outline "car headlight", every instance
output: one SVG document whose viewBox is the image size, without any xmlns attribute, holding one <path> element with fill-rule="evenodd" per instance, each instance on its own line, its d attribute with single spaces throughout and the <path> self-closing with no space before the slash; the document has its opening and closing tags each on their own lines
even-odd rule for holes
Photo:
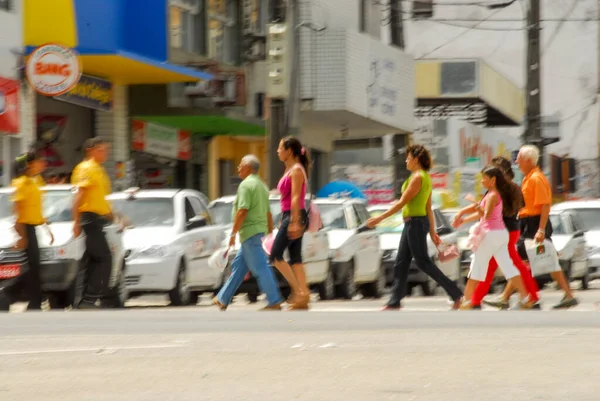
<svg viewBox="0 0 600 401">
<path fill-rule="evenodd" d="M 169 253 L 167 247 L 163 246 L 149 246 L 140 249 L 131 251 L 131 252 L 128 258 L 130 259 L 141 258 L 162 258 L 167 257 Z"/>
<path fill-rule="evenodd" d="M 54 260 L 67 259 L 68 253 L 65 245 L 60 247 L 47 247 L 39 249 L 40 257 L 40 261 L 50 261 Z"/>
</svg>

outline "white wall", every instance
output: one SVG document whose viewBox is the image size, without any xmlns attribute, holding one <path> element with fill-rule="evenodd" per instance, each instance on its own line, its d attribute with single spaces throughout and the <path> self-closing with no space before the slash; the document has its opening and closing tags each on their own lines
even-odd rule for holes
<svg viewBox="0 0 600 401">
<path fill-rule="evenodd" d="M 18 77 L 16 69 L 17 63 L 17 59 L 10 50 L 21 51 L 22 47 L 22 29 L 21 18 L 19 8 L 21 5 L 21 1 L 13 1 L 13 11 L 7 12 L 0 9 L 0 76 L 13 79 Z"/>
<path fill-rule="evenodd" d="M 541 67 L 542 75 L 542 108 L 544 116 L 560 115 L 562 143 L 550 147 L 569 153 L 578 159 L 598 158 L 598 138 L 595 129 L 598 116 L 590 107 L 598 88 L 598 2 L 594 0 L 542 0 L 541 5 L 542 19 L 591 19 L 587 21 L 572 21 L 568 22 L 550 21 L 543 22 L 541 33 L 543 55 Z M 525 85 L 525 46 L 526 34 L 524 30 L 522 2 L 518 1 L 504 9 L 492 11 L 473 6 L 439 6 L 435 8 L 434 19 L 509 19 L 520 20 L 515 22 L 483 22 L 476 27 L 481 29 L 467 29 L 478 22 L 465 22 L 405 21 L 407 51 L 416 58 L 424 56 L 428 58 L 481 58 L 496 70 L 520 86 Z M 500 128 L 499 132 L 509 132 L 517 137 L 522 131 L 521 127 L 509 131 Z M 409 11 L 407 2 L 401 2 L 405 12 Z M 472 0 L 456 0 L 464 3 Z"/>
</svg>

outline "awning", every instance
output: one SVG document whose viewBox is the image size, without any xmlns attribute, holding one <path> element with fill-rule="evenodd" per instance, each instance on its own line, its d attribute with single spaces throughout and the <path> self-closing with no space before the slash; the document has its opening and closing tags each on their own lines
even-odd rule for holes
<svg viewBox="0 0 600 401">
<path fill-rule="evenodd" d="M 195 135 L 212 136 L 222 135 L 243 136 L 265 136 L 266 132 L 265 127 L 236 120 L 223 116 L 139 116 L 134 118 L 140 120 L 188 131 Z"/>
<path fill-rule="evenodd" d="M 168 4 L 166 0 L 106 0 L 100 1 L 78 0 L 23 0 L 23 41 L 28 55 L 38 46 L 50 43 L 56 43 L 73 49 L 78 53 L 84 74 L 105 78 L 116 84 L 124 85 L 147 84 L 157 84 L 175 82 L 190 82 L 213 79 L 213 75 L 190 68 L 175 65 L 168 63 Z"/>
</svg>

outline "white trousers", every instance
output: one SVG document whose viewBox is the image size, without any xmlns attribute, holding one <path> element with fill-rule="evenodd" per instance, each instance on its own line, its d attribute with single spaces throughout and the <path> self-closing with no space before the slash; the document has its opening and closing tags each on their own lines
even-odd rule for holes
<svg viewBox="0 0 600 401">
<path fill-rule="evenodd" d="M 472 259 L 470 269 L 469 278 L 478 281 L 485 281 L 487 274 L 489 263 L 492 256 L 496 261 L 500 269 L 507 280 L 520 275 L 519 271 L 515 266 L 510 257 L 508 250 L 509 232 L 505 229 L 501 230 L 491 230 L 486 233 Z"/>
</svg>

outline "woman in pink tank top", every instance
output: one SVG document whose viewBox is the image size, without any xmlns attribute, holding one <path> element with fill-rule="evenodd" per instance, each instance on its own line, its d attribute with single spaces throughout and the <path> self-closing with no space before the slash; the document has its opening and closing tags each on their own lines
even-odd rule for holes
<svg viewBox="0 0 600 401">
<path fill-rule="evenodd" d="M 478 224 L 471 230 L 470 241 L 473 245 L 473 257 L 471 263 L 468 281 L 464 293 L 463 303 L 459 309 L 464 310 L 472 309 L 471 300 L 476 287 L 479 282 L 485 281 L 490 260 L 493 257 L 509 283 L 512 283 L 519 292 L 521 300 L 517 308 L 524 309 L 529 309 L 534 305 L 528 298 L 528 293 L 525 289 L 520 273 L 510 257 L 508 250 L 509 235 L 503 220 L 503 215 L 513 215 L 519 205 L 519 198 L 512 185 L 506 179 L 503 172 L 495 166 L 488 166 L 482 170 L 482 186 L 488 190 L 479 207 L 477 212 L 466 218 L 461 217 L 465 214 L 460 211 L 453 223 L 455 227 L 468 222 L 479 220 Z"/>
<path fill-rule="evenodd" d="M 285 164 L 286 170 L 277 187 L 281 196 L 281 208 L 282 214 L 281 223 L 271 249 L 270 258 L 271 263 L 275 266 L 288 282 L 292 291 L 292 295 L 288 301 L 292 309 L 301 310 L 308 309 L 310 294 L 302 259 L 302 237 L 308 225 L 308 215 L 306 209 L 307 175 L 310 168 L 310 158 L 308 152 L 297 138 L 289 136 L 281 140 L 277 151 L 279 159 Z M 287 248 L 289 255 L 289 263 L 285 261 L 283 255 Z"/>
</svg>

